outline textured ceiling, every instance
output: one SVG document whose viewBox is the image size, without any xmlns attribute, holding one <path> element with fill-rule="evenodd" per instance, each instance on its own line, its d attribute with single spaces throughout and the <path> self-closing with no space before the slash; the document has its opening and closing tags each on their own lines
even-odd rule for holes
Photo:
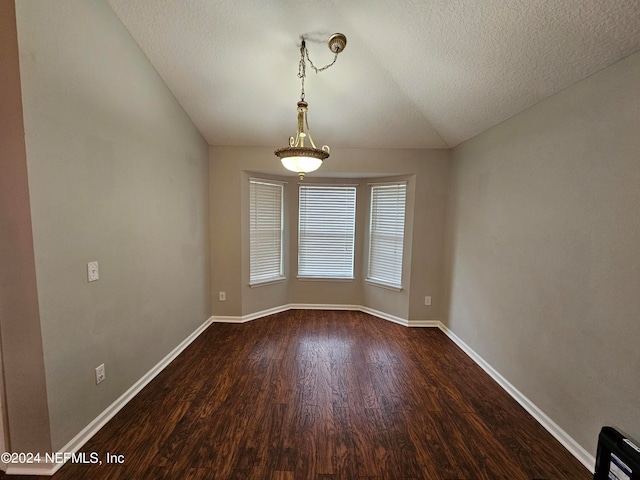
<svg viewBox="0 0 640 480">
<path fill-rule="evenodd" d="M 300 93 L 300 82 L 297 78 L 300 36 L 304 33 L 313 63 L 321 66 L 333 60 L 325 42 L 331 33 L 343 32 L 349 42 L 333 67 L 317 75 L 308 67 L 306 86 L 310 126 L 316 143 L 339 147 L 413 148 L 445 148 L 455 146 L 624 57 L 640 49 L 640 0 L 356 0 L 346 1 L 292 0 L 273 1 L 251 0 L 107 0 L 210 145 L 242 145 L 285 146 L 296 127 L 296 106 Z"/>
</svg>

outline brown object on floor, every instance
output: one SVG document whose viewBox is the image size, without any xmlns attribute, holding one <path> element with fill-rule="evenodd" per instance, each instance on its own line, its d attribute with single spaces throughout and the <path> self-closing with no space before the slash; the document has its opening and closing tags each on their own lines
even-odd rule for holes
<svg viewBox="0 0 640 480">
<path fill-rule="evenodd" d="M 124 455 L 123 465 L 65 465 L 52 480 L 163 479 L 197 480 L 226 479 L 473 479 L 541 479 L 592 480 L 592 475 L 440 330 L 433 328 L 408 328 L 358 312 L 298 311 L 280 313 L 244 324 L 213 324 L 205 332 L 82 448 L 83 452 L 98 452 L 103 461 L 107 453 Z M 16 479 L 44 479 L 53 477 L 9 477 Z"/>
</svg>

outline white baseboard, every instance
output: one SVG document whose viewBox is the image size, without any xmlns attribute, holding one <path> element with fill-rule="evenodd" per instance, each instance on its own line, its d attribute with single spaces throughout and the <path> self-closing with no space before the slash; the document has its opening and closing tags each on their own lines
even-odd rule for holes
<svg viewBox="0 0 640 480">
<path fill-rule="evenodd" d="M 463 341 L 444 324 L 440 324 L 439 328 L 504 389 L 508 393 L 577 459 L 593 474 L 595 471 L 595 465 L 596 459 L 531 401 Z"/>
<path fill-rule="evenodd" d="M 212 316 L 213 322 L 214 323 L 245 323 L 242 318 L 241 316 L 214 316 L 213 318 Z"/>
<path fill-rule="evenodd" d="M 242 316 L 243 322 L 251 321 L 262 317 L 279 313 L 283 312 L 291 308 L 287 305 L 276 307 L 264 311 Z"/>
<path fill-rule="evenodd" d="M 332 310 L 355 311 L 360 311 L 363 307 L 358 305 L 342 304 L 288 304 L 286 309 L 312 310 Z"/>
<path fill-rule="evenodd" d="M 216 316 L 212 317 L 213 323 L 244 323 L 270 315 L 294 309 L 305 310 L 331 310 L 354 311 L 360 311 L 404 326 L 419 327 L 439 327 L 440 321 L 410 321 L 384 312 L 359 305 L 339 304 L 287 304 L 285 305 L 242 316 Z"/>
<path fill-rule="evenodd" d="M 244 323 L 261 318 L 270 315 L 286 311 L 292 308 L 288 305 L 284 305 L 265 310 L 242 316 L 212 316 L 211 319 L 213 323 L 228 323 L 239 324 Z"/>
<path fill-rule="evenodd" d="M 408 325 L 406 326 L 410 327 L 433 328 L 439 328 L 443 324 L 439 321 L 435 320 L 409 320 Z"/>
<path fill-rule="evenodd" d="M 148 384 L 170 363 L 186 348 L 213 322 L 213 318 L 209 318 L 177 346 L 133 385 L 100 414 L 61 449 L 58 453 L 59 455 L 74 454 L 110 420 L 138 393 Z M 49 476 L 54 475 L 66 462 L 61 463 L 45 463 L 25 465 L 9 465 L 6 471 L 7 475 L 42 475 Z"/>
<path fill-rule="evenodd" d="M 367 307 L 359 307 L 359 310 L 363 312 L 377 317 L 404 326 L 409 326 L 409 320 L 405 319 L 380 311 Z"/>
<path fill-rule="evenodd" d="M 51 476 L 58 471 L 62 464 L 42 463 L 37 464 L 37 463 L 26 465 L 19 465 L 9 464 L 6 469 L 6 475 L 24 475 L 31 476 L 29 475 L 42 476 Z"/>
</svg>

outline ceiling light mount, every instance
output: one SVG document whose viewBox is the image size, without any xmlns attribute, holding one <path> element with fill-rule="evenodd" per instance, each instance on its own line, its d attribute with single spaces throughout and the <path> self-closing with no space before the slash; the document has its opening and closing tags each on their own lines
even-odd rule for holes
<svg viewBox="0 0 640 480">
<path fill-rule="evenodd" d="M 325 159 L 330 156 L 330 148 L 325 144 L 321 149 L 317 148 L 311 136 L 307 118 L 308 104 L 305 100 L 305 91 L 304 86 L 306 75 L 306 60 L 317 74 L 332 66 L 336 61 L 339 53 L 343 51 L 347 44 L 346 36 L 340 33 L 335 33 L 328 39 L 328 47 L 334 54 L 334 61 L 318 69 L 311 61 L 304 37 L 301 40 L 299 69 L 298 76 L 301 80 L 301 95 L 300 100 L 297 104 L 298 122 L 296 136 L 289 139 L 289 146 L 275 150 L 274 154 L 280 158 L 283 165 L 286 169 L 297 172 L 301 181 L 306 173 L 317 170 Z M 305 141 L 308 137 L 309 146 L 305 146 Z"/>
<path fill-rule="evenodd" d="M 345 48 L 347 43 L 346 35 L 339 33 L 335 33 L 329 37 L 328 44 L 329 48 L 332 52 L 337 54 L 342 52 Z"/>
</svg>

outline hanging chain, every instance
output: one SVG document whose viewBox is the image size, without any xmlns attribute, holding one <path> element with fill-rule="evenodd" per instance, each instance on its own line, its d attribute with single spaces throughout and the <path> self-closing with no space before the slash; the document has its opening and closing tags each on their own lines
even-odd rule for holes
<svg viewBox="0 0 640 480">
<path fill-rule="evenodd" d="M 306 55 L 308 62 L 309 60 L 310 66 L 316 71 L 314 72 L 318 73 L 327 69 L 333 65 L 336 61 L 338 57 L 338 52 L 336 52 L 333 61 L 330 63 L 321 68 L 317 68 L 310 59 L 308 50 L 305 48 Z"/>
<path fill-rule="evenodd" d="M 301 58 L 299 64 L 299 69 L 298 76 L 301 80 L 301 101 L 304 101 L 305 95 L 304 84 L 306 75 L 306 71 L 305 56 L 306 46 L 304 38 L 302 38 L 302 42 L 300 50 L 301 54 Z"/>
<path fill-rule="evenodd" d="M 305 54 L 310 66 L 315 70 L 316 74 L 325 70 L 332 66 L 336 61 L 338 56 L 338 52 L 334 52 L 336 53 L 332 62 L 320 68 L 317 68 L 310 59 L 309 54 L 304 37 L 302 37 L 302 41 L 300 50 L 301 54 L 301 58 L 299 64 L 299 69 L 298 76 L 301 80 L 301 101 L 304 101 L 305 95 L 304 85 L 305 81 L 306 73 L 306 69 Z"/>
</svg>

